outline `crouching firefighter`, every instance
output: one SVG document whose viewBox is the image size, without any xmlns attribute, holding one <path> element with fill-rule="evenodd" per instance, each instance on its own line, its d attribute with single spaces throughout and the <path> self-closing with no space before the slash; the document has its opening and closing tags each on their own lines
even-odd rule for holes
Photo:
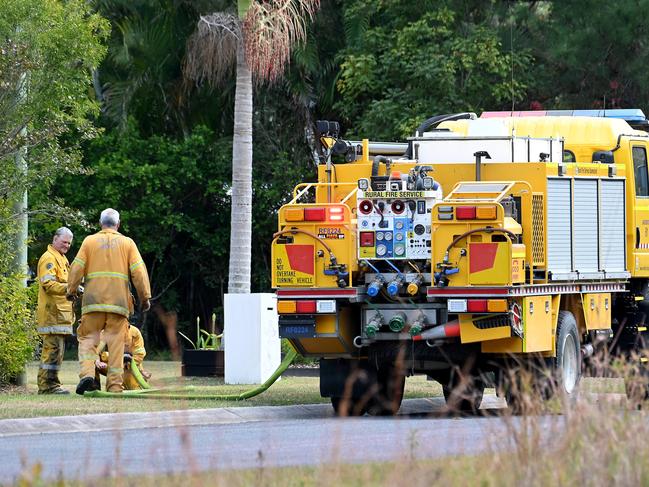
<svg viewBox="0 0 649 487">
<path fill-rule="evenodd" d="M 59 372 L 63 359 L 66 336 L 71 335 L 74 319 L 73 302 L 66 300 L 66 289 L 70 265 L 65 255 L 69 249 L 74 235 L 67 227 L 61 227 L 55 231 L 52 243 L 48 247 L 39 260 L 37 270 L 39 289 L 37 311 L 37 330 L 42 338 L 42 346 L 41 359 L 37 380 L 39 394 L 70 394 L 60 386 Z"/>
<path fill-rule="evenodd" d="M 138 367 L 143 378 L 147 380 L 151 377 L 151 373 L 143 369 L 142 364 L 146 354 L 143 337 L 139 329 L 133 325 L 129 325 L 124 348 L 124 366 L 123 385 L 125 390 L 134 390 L 142 388 L 135 377 L 132 371 L 132 367 Z M 100 343 L 98 347 L 98 353 L 99 357 L 95 363 L 96 370 L 95 377 L 97 387 L 100 388 L 100 375 L 106 375 L 110 356 L 104 340 L 104 333 L 102 330 Z"/>
</svg>

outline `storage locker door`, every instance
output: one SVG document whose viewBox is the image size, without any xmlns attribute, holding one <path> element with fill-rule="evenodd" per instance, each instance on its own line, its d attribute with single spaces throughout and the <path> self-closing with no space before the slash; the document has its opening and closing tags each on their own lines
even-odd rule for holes
<svg viewBox="0 0 649 487">
<path fill-rule="evenodd" d="M 601 180 L 600 213 L 600 266 L 606 272 L 617 272 L 626 270 L 625 255 L 626 246 L 625 235 L 625 180 Z"/>
<path fill-rule="evenodd" d="M 580 277 L 587 273 L 597 273 L 599 269 L 598 254 L 598 197 L 597 180 L 591 179 L 574 179 L 574 193 L 573 212 L 574 220 L 573 231 L 574 269 L 580 273 Z"/>
<path fill-rule="evenodd" d="M 572 271 L 571 218 L 572 214 L 571 191 L 571 179 L 548 178 L 547 209 L 547 249 L 548 270 L 554 274 L 564 274 Z"/>
</svg>

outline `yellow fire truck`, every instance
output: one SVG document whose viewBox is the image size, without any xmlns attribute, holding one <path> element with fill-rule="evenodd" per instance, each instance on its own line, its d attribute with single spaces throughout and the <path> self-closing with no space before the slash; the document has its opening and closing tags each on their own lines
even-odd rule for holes
<svg viewBox="0 0 649 487">
<path fill-rule="evenodd" d="M 317 122 L 318 133 L 322 146 L 317 182 L 297 185 L 292 200 L 278 211 L 278 230 L 272 242 L 272 283 L 276 290 L 280 332 L 304 356 L 320 358 L 320 390 L 339 414 L 394 414 L 399 408 L 407 374 L 425 374 L 441 383 L 448 403 L 461 410 L 478 409 L 485 386 L 497 385 L 513 408 L 522 400 L 515 383 L 522 374 L 507 373 L 515 366 L 531 371 L 537 392 L 546 394 L 548 384 L 566 395 L 576 392 L 585 362 L 596 352 L 644 361 L 642 340 L 649 301 L 649 178 L 647 170 L 648 122 L 641 110 L 578 110 L 574 111 L 464 113 L 438 116 L 425 121 L 405 144 L 343 140 L 336 122 Z"/>
</svg>

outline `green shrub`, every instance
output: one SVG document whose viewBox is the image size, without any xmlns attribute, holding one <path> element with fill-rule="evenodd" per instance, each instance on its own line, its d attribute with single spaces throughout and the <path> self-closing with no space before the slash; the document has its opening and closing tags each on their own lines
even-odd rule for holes
<svg viewBox="0 0 649 487">
<path fill-rule="evenodd" d="M 34 322 L 34 309 L 36 285 L 24 289 L 20 280 L 14 276 L 0 276 L 0 344 L 0 384 L 6 383 L 20 374 L 26 363 L 31 358 L 38 339 Z"/>
</svg>

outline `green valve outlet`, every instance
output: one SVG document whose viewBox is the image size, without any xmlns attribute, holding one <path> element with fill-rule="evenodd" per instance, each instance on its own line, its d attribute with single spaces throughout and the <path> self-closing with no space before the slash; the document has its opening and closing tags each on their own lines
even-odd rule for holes
<svg viewBox="0 0 649 487">
<path fill-rule="evenodd" d="M 410 326 L 409 332 L 410 336 L 416 336 L 422 333 L 423 325 L 422 321 L 419 320 L 414 323 Z"/>
<path fill-rule="evenodd" d="M 388 325 L 391 331 L 395 332 L 399 332 L 403 330 L 406 324 L 406 317 L 404 313 L 397 313 L 390 319 Z"/>
<path fill-rule="evenodd" d="M 381 315 L 377 314 L 372 319 L 364 328 L 365 335 L 369 338 L 375 337 L 378 331 L 383 324 L 383 320 Z"/>
</svg>

